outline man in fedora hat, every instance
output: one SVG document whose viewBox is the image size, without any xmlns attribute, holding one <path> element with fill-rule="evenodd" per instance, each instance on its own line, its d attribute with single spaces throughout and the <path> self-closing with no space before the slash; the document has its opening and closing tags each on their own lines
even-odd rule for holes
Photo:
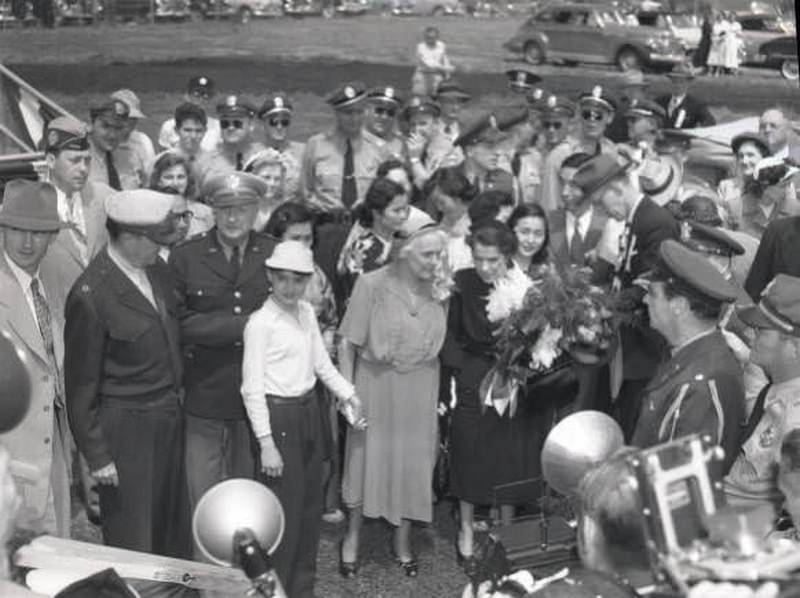
<svg viewBox="0 0 800 598">
<path fill-rule="evenodd" d="M 37 532 L 66 537 L 70 536 L 70 503 L 69 472 L 71 460 L 69 431 L 66 417 L 63 373 L 64 339 L 63 295 L 58 284 L 40 270 L 40 264 L 60 231 L 70 226 L 59 218 L 56 203 L 56 189 L 48 183 L 12 180 L 5 187 L 0 215 L 0 231 L 3 251 L 0 260 L 0 328 L 10 334 L 13 341 L 26 348 L 30 356 L 30 406 L 23 420 L 16 428 L 0 436 L 0 442 L 7 447 L 20 475 L 17 481 L 22 491 L 23 502 L 19 526 Z M 23 475 L 24 470 L 30 470 L 33 475 Z"/>
<path fill-rule="evenodd" d="M 248 317 L 263 304 L 269 293 L 269 284 L 263 274 L 263 262 L 271 253 L 275 243 L 271 237 L 252 231 L 260 201 L 266 190 L 266 182 L 253 174 L 232 172 L 213 176 L 203 185 L 202 194 L 214 211 L 215 225 L 210 231 L 189 239 L 172 250 L 169 262 L 178 299 L 178 315 L 184 352 L 186 432 L 186 468 L 190 502 L 193 509 L 207 489 L 219 482 L 232 477 L 252 478 L 256 473 L 253 437 L 247 422 L 241 395 L 242 334 Z"/>
<path fill-rule="evenodd" d="M 737 299 L 738 287 L 705 256 L 670 238 L 660 245 L 658 262 L 648 278 L 647 293 L 644 298 L 651 326 L 667 340 L 671 349 L 671 358 L 661 365 L 643 392 L 641 413 L 631 443 L 640 448 L 647 448 L 691 434 L 708 435 L 712 442 L 726 450 L 722 468 L 727 473 L 739 449 L 742 424 L 745 420 L 745 397 L 741 366 L 717 326 L 722 310 Z"/>
<path fill-rule="evenodd" d="M 690 64 L 685 64 L 674 68 L 667 75 L 671 83 L 671 90 L 670 94 L 660 96 L 655 100 L 667 113 L 665 128 L 672 129 L 689 129 L 699 127 L 706 127 L 715 125 L 716 121 L 705 103 L 689 93 L 695 74 Z"/>
<path fill-rule="evenodd" d="M 765 370 L 771 382 L 758 397 L 746 427 L 741 450 L 736 452 L 733 466 L 725 481 L 725 493 L 729 504 L 750 506 L 768 503 L 780 508 L 784 498 L 778 487 L 776 473 L 780 460 L 780 449 L 783 439 L 792 429 L 800 428 L 800 278 L 780 274 L 772 280 L 758 300 L 758 305 L 738 309 L 738 316 L 746 324 L 756 330 L 756 337 L 752 345 L 750 360 Z"/>
<path fill-rule="evenodd" d="M 65 382 L 67 414 L 75 442 L 99 486 L 103 539 L 110 546 L 185 558 L 189 552 L 189 512 L 183 463 L 184 438 L 182 368 L 176 301 L 171 274 L 158 255 L 165 238 L 174 233 L 176 223 L 172 210 L 175 196 L 149 190 L 131 190 L 113 194 L 106 199 L 108 243 L 77 280 L 67 298 L 65 312 Z"/>
</svg>

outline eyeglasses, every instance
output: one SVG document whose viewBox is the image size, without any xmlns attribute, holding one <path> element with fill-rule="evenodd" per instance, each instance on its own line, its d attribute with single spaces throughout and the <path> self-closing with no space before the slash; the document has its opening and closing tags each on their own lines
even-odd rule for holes
<svg viewBox="0 0 800 598">
<path fill-rule="evenodd" d="M 594 110 L 584 110 L 581 114 L 582 119 L 586 121 L 591 121 L 595 122 L 603 120 L 606 115 L 602 112 Z"/>
<path fill-rule="evenodd" d="M 393 108 L 387 108 L 376 106 L 374 109 L 374 113 L 378 116 L 386 116 L 392 118 L 396 116 L 397 111 Z"/>
<path fill-rule="evenodd" d="M 559 130 L 563 127 L 563 123 L 558 121 L 555 121 L 551 122 L 543 122 L 542 124 L 542 128 L 545 129 L 550 129 Z"/>
<path fill-rule="evenodd" d="M 194 215 L 191 211 L 187 210 L 182 212 L 173 212 L 171 217 L 175 220 L 181 220 L 185 222 L 190 222 Z"/>
<path fill-rule="evenodd" d="M 243 129 L 244 127 L 244 121 L 237 119 L 232 120 L 224 119 L 220 119 L 220 125 L 222 129 L 230 129 L 228 128 Z"/>
<path fill-rule="evenodd" d="M 271 119 L 268 121 L 270 126 L 275 127 L 279 126 L 284 128 L 288 128 L 292 122 L 288 119 Z"/>
</svg>

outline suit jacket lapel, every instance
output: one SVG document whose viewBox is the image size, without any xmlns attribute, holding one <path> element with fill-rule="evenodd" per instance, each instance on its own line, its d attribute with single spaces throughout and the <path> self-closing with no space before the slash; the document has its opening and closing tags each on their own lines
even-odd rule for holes
<svg viewBox="0 0 800 598">
<path fill-rule="evenodd" d="M 216 237 L 217 233 L 215 227 L 208 232 L 208 239 L 207 250 L 203 257 L 203 261 L 209 268 L 226 281 L 233 281 L 233 278 L 230 264 L 221 246 Z"/>
<path fill-rule="evenodd" d="M 46 364 L 50 363 L 38 325 L 17 279 L 12 272 L 6 262 L 7 258 L 4 252 L 0 254 L 0 305 L 6 305 L 9 315 L 7 324 L 26 345 L 32 353 L 42 360 Z"/>
<path fill-rule="evenodd" d="M 606 224 L 606 218 L 600 214 L 596 208 L 593 212 L 588 231 L 587 232 L 584 243 L 588 251 L 594 250 L 601 238 Z"/>
<path fill-rule="evenodd" d="M 107 250 L 100 254 L 106 276 L 106 279 L 111 289 L 115 294 L 121 303 L 136 311 L 151 318 L 161 319 L 159 314 L 147 298 L 143 295 L 132 281 L 128 277 L 111 259 L 108 255 Z"/>
</svg>

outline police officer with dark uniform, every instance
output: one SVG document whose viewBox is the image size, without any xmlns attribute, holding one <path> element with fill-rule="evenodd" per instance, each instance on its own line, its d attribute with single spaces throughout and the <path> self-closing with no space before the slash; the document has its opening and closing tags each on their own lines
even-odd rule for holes
<svg viewBox="0 0 800 598">
<path fill-rule="evenodd" d="M 671 347 L 671 358 L 658 369 L 643 393 L 641 411 L 631 443 L 639 448 L 646 448 L 693 433 L 706 434 L 725 450 L 724 471 L 729 469 L 739 450 L 743 425 L 746 419 L 744 386 L 741 367 L 716 324 L 723 308 L 737 299 L 737 286 L 727 278 L 703 255 L 693 251 L 677 241 L 669 239 L 662 242 L 659 252 L 659 262 L 650 277 L 649 286 L 645 299 L 651 326 L 665 337 Z"/>
<path fill-rule="evenodd" d="M 249 315 L 261 306 L 270 292 L 263 265 L 275 245 L 272 237 L 251 231 L 257 213 L 259 200 L 266 190 L 266 184 L 259 177 L 246 173 L 232 172 L 211 177 L 202 188 L 202 194 L 213 209 L 216 225 L 209 231 L 188 240 L 171 251 L 170 264 L 179 298 L 178 310 L 185 370 L 187 437 L 186 465 L 191 505 L 195 506 L 205 491 L 216 483 L 231 477 L 254 478 L 257 470 L 252 435 L 240 393 L 243 331 Z"/>
</svg>

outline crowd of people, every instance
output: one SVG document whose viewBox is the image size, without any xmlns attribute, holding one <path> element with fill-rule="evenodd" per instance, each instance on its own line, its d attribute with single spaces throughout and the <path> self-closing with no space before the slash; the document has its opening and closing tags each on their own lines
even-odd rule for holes
<svg viewBox="0 0 800 598">
<path fill-rule="evenodd" d="M 384 518 L 394 529 L 391 546 L 399 570 L 411 578 L 420 573 L 410 525 L 433 519 L 433 472 L 446 438 L 450 496 L 460 504 L 454 556 L 469 575 L 474 573 L 476 513 L 494 504 L 503 523 L 532 498 L 521 489 L 497 495 L 497 488 L 541 476 L 540 451 L 549 428 L 571 411 L 593 409 L 614 414 L 630 444 L 644 449 L 690 433 L 705 433 L 725 449 L 726 493 L 734 504 L 775 504 L 799 500 L 775 472 L 798 450 L 781 446 L 797 424 L 800 341 L 800 173 L 800 142 L 785 108 L 771 107 L 760 116 L 760 127 L 732 139 L 733 171 L 717 186 L 691 176 L 683 129 L 715 124 L 712 112 L 692 91 L 693 70 L 675 70 L 670 95 L 652 98 L 642 73 L 627 73 L 614 91 L 595 84 L 575 98 L 543 91 L 538 75 L 522 70 L 508 71 L 511 107 L 484 111 L 466 122 L 461 113 L 473 98 L 451 75 L 433 30 L 423 43 L 441 67 L 415 74 L 415 96 L 379 83 L 346 82 L 327 95 L 332 127 L 300 143 L 290 136 L 296 110 L 283 92 L 256 101 L 239 94 L 216 94 L 211 78 L 194 76 L 155 144 L 136 127 L 145 114 L 133 90 L 118 90 L 89 111 L 89 123 L 61 116 L 46 124 L 47 181 L 10 181 L 1 207 L 0 325 L 31 352 L 32 406 L 21 426 L 0 438 L 13 459 L 37 467 L 40 476 L 23 481 L 21 527 L 69 537 L 72 471 L 108 545 L 164 555 L 200 559 L 188 529 L 192 509 L 211 486 L 234 476 L 260 480 L 274 491 L 286 512 L 286 531 L 273 558 L 290 597 L 312 597 L 321 522 L 344 523 L 338 567 L 343 578 L 358 577 L 363 518 Z M 624 323 L 607 358 L 593 364 L 574 359 L 553 375 L 535 377 L 521 389 L 518 408 L 508 409 L 481 393 L 481 381 L 497 361 L 497 326 L 486 310 L 492 290 L 508 278 L 555 276 L 572 268 L 587 268 L 595 284 L 624 297 L 639 320 Z M 605 572 L 638 566 L 645 548 L 626 544 L 634 534 L 595 527 L 584 564 Z M 609 491 L 591 484 L 619 485 L 612 460 L 585 482 L 584 513 L 609 526 L 633 524 L 602 516 Z"/>
</svg>

